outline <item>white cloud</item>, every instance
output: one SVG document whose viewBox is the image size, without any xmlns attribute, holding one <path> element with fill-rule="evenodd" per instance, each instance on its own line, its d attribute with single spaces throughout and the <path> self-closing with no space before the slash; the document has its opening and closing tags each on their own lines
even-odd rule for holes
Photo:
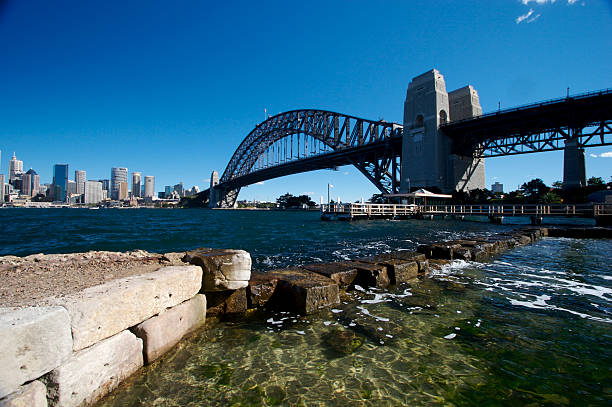
<svg viewBox="0 0 612 407">
<path fill-rule="evenodd" d="M 521 3 L 525 5 L 527 5 L 532 2 L 537 4 L 540 5 L 548 3 L 553 3 L 557 0 L 521 0 Z M 577 0 L 575 0 L 568 0 L 568 2 L 573 2 Z"/>
<path fill-rule="evenodd" d="M 343 175 L 349 175 L 349 172 L 343 172 Z"/>
<path fill-rule="evenodd" d="M 517 25 L 518 24 L 519 24 L 530 17 L 531 17 L 535 10 L 531 9 L 525 14 L 520 16 L 518 16 L 515 21 Z"/>
<path fill-rule="evenodd" d="M 206 183 L 210 183 L 210 179 L 203 179 L 202 182 Z"/>
<path fill-rule="evenodd" d="M 590 157 L 595 158 L 612 158 L 612 151 L 608 151 L 610 152 L 605 152 L 598 155 L 596 154 L 589 154 Z"/>
<path fill-rule="evenodd" d="M 259 181 L 261 182 L 257 182 L 253 185 L 264 185 L 264 181 Z"/>
<path fill-rule="evenodd" d="M 300 195 L 314 195 L 315 193 L 316 192 L 309 191 L 307 192 L 301 192 Z"/>
</svg>

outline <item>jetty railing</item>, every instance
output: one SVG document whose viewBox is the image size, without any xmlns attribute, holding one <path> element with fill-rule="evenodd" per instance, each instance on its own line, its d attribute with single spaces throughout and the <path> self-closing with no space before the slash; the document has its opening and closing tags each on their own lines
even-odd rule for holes
<svg viewBox="0 0 612 407">
<path fill-rule="evenodd" d="M 350 218 L 361 217 L 400 217 L 418 215 L 444 215 L 500 217 L 504 216 L 561 217 L 583 217 L 590 218 L 604 216 L 612 216 L 612 204 L 486 204 L 464 205 L 432 205 L 398 204 L 356 203 L 334 203 L 321 205 L 321 215 Z"/>
</svg>

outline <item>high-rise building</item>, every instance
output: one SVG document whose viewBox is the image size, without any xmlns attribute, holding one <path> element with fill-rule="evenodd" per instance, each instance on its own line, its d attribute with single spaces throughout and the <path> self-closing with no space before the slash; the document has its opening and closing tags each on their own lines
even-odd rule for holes
<svg viewBox="0 0 612 407">
<path fill-rule="evenodd" d="M 139 172 L 133 172 L 132 175 L 132 196 L 135 197 L 140 197 L 141 195 L 141 173 Z"/>
<path fill-rule="evenodd" d="M 144 197 L 147 198 L 153 198 L 155 193 L 154 176 L 145 176 L 145 190 Z"/>
<path fill-rule="evenodd" d="M 97 180 L 102 183 L 102 187 L 103 191 L 107 191 L 107 197 L 110 197 L 110 189 L 111 191 L 110 184 L 110 180 L 108 179 L 100 179 L 102 180 Z"/>
<path fill-rule="evenodd" d="M 111 199 L 115 200 L 119 199 L 119 189 L 121 181 L 127 183 L 128 177 L 128 169 L 123 167 L 113 167 L 111 170 L 111 186 L 110 184 L 111 190 Z"/>
<path fill-rule="evenodd" d="M 22 176 L 21 195 L 32 196 L 32 178 L 30 174 L 27 173 Z"/>
<path fill-rule="evenodd" d="M 104 199 L 104 195 L 102 187 L 103 187 L 102 183 L 97 181 L 86 181 L 84 185 L 84 204 L 96 204 Z"/>
<path fill-rule="evenodd" d="M 14 153 L 10 161 L 9 162 L 9 176 L 8 174 L 9 180 L 8 178 L 9 183 L 16 179 L 19 175 L 23 174 L 23 161 L 17 159 L 15 153 Z"/>
<path fill-rule="evenodd" d="M 0 206 L 5 200 L 5 178 L 4 174 L 0 174 Z"/>
<path fill-rule="evenodd" d="M 76 193 L 81 195 L 84 194 L 84 191 L 86 179 L 86 171 L 82 170 L 76 170 L 75 172 L 76 192 Z"/>
<path fill-rule="evenodd" d="M 128 183 L 126 182 L 120 182 L 119 184 L 118 197 L 117 199 L 120 200 L 124 200 L 128 199 L 129 192 Z"/>
<path fill-rule="evenodd" d="M 500 182 L 495 182 L 495 183 L 491 185 L 491 191 L 494 193 L 503 193 L 503 184 L 499 183 Z"/>
<path fill-rule="evenodd" d="M 40 179 L 38 174 L 33 169 L 29 169 L 24 176 L 25 178 L 25 175 L 29 175 L 30 177 L 29 183 L 30 187 L 30 196 L 35 196 L 39 193 L 40 187 Z M 22 184 L 22 187 L 25 188 L 26 182 L 24 177 Z"/>
<path fill-rule="evenodd" d="M 59 201 L 66 201 L 67 194 L 68 174 L 68 164 L 55 164 L 53 174 L 54 195 L 54 200 Z"/>
</svg>

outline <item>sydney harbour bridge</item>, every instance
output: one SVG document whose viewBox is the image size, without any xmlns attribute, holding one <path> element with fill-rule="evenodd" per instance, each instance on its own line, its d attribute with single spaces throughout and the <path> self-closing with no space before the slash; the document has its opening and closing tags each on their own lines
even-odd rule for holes
<svg viewBox="0 0 612 407">
<path fill-rule="evenodd" d="M 564 188 L 585 185 L 584 148 L 612 145 L 612 89 L 593 92 L 482 114 L 477 93 L 470 85 L 447 94 L 443 76 L 435 69 L 412 79 L 404 105 L 404 122 L 400 124 L 378 120 L 370 120 L 336 112 L 312 109 L 293 110 L 270 117 L 252 130 L 237 148 L 220 178 L 215 171 L 211 179 L 211 187 L 199 194 L 199 201 L 209 207 L 234 207 L 241 188 L 258 182 L 293 174 L 348 165 L 353 165 L 384 194 L 406 193 L 410 187 L 437 187 L 444 191 L 484 188 L 484 158 L 564 150 Z"/>
</svg>

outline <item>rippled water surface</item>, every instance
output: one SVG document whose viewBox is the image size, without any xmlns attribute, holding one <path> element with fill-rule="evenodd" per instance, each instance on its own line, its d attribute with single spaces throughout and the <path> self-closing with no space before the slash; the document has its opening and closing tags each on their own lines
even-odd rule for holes
<svg viewBox="0 0 612 407">
<path fill-rule="evenodd" d="M 245 319 L 223 322 L 195 333 L 156 363 L 145 368 L 101 402 L 100 406 L 300 405 L 377 406 L 405 405 L 528 406 L 611 405 L 612 399 L 612 241 L 547 238 L 535 244 L 515 249 L 482 264 L 459 262 L 423 278 L 388 291 L 357 289 L 338 306 L 307 317 L 286 313 L 254 313 Z M 243 248 L 253 253 L 255 268 L 264 269 L 321 260 L 328 261 L 415 247 L 417 243 L 505 230 L 509 226 L 447 221 L 380 221 L 345 223 L 319 221 L 317 213 L 281 213 L 222 211 L 82 211 L 62 210 L 36 213 L 22 210 L 24 218 L 10 223 L 4 210 L 0 212 L 2 232 L 0 249 L 3 254 L 143 248 L 160 252 L 204 246 Z M 24 236 L 8 235 L 19 230 L 24 230 Z"/>
</svg>

